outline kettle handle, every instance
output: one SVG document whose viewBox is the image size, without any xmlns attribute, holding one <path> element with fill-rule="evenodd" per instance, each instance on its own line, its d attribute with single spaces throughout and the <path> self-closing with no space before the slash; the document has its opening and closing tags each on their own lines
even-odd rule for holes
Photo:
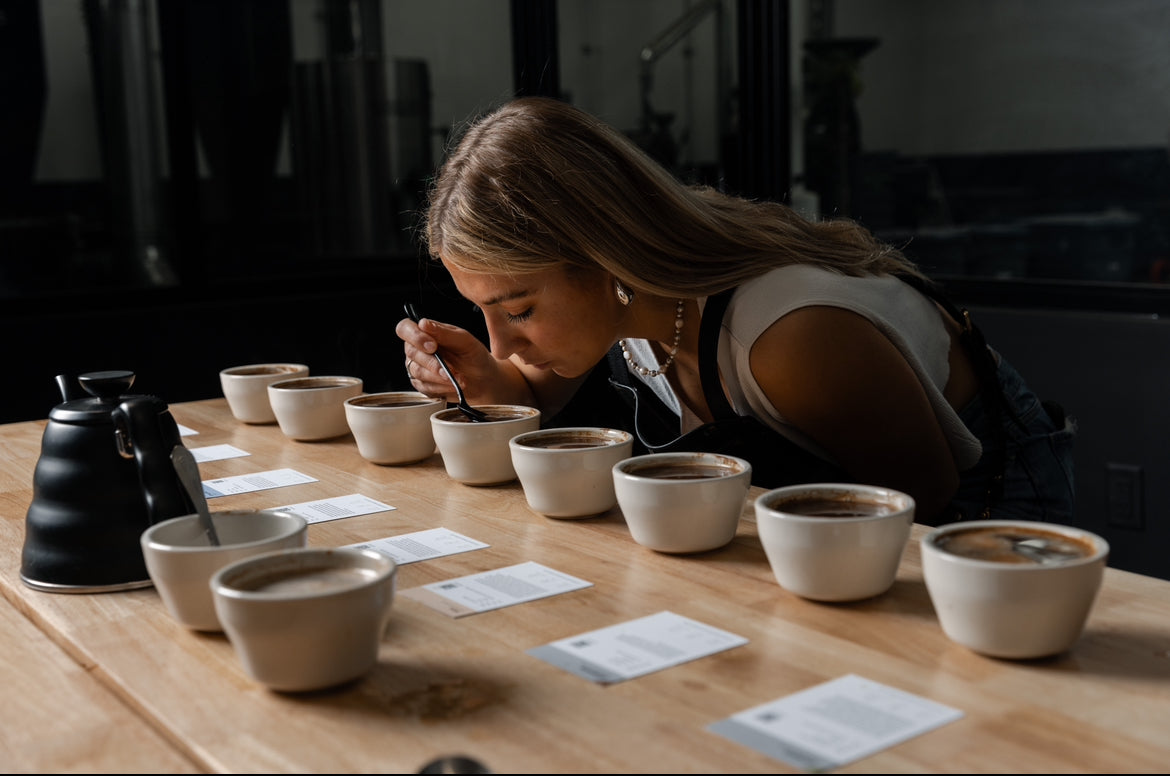
<svg viewBox="0 0 1170 776">
<path fill-rule="evenodd" d="M 112 412 L 119 451 L 126 457 L 132 456 L 136 459 L 139 478 L 151 524 L 174 517 L 195 513 L 195 506 L 180 481 L 171 461 L 170 454 L 174 447 L 182 444 L 177 424 L 164 402 L 153 396 L 126 397 Z"/>
</svg>

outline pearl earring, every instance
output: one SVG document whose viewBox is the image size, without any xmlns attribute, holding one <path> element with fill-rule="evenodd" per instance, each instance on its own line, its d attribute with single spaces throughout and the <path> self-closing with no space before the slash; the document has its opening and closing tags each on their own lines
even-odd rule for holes
<svg viewBox="0 0 1170 776">
<path fill-rule="evenodd" d="M 619 301 L 623 306 L 629 306 L 635 296 L 635 292 L 625 287 L 620 280 L 615 279 L 614 284 L 616 294 Z"/>
</svg>

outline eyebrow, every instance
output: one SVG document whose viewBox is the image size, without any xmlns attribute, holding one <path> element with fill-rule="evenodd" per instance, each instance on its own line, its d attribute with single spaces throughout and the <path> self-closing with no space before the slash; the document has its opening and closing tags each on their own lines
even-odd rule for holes
<svg viewBox="0 0 1170 776">
<path fill-rule="evenodd" d="M 522 289 L 511 291 L 486 300 L 479 306 L 483 307 L 497 305 L 504 302 L 530 295 L 531 291 L 527 289 Z"/>
</svg>

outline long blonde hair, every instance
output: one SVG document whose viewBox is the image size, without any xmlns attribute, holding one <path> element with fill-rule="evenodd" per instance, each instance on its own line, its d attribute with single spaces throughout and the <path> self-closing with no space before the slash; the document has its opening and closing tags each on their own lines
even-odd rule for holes
<svg viewBox="0 0 1170 776">
<path fill-rule="evenodd" d="M 717 293 L 779 266 L 808 262 L 845 275 L 921 274 L 897 249 L 880 243 L 869 231 L 847 218 L 811 222 L 783 203 L 736 198 L 709 187 L 683 184 L 617 130 L 580 109 L 552 98 L 526 97 L 510 101 L 471 124 L 447 158 L 430 190 L 423 239 L 431 258 L 443 257 L 461 270 L 474 273 L 523 274 L 558 267 L 609 271 L 629 288 L 651 294 L 694 298 Z"/>
</svg>

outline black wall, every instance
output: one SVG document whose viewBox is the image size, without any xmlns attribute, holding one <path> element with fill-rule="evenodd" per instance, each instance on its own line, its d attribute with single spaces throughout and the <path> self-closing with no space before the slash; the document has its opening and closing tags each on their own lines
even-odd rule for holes
<svg viewBox="0 0 1170 776">
<path fill-rule="evenodd" d="M 1170 432 L 1170 320 L 1153 315 L 976 307 L 971 311 L 989 341 L 1019 370 L 1039 396 L 1059 401 L 1080 425 L 1074 454 L 1077 495 L 1076 525 L 1104 536 L 1111 544 L 1110 566 L 1170 580 L 1170 454 L 1166 451 Z M 1124 480 L 1109 474 L 1110 465 L 1120 465 L 1123 477 L 1137 474 L 1136 504 Z"/>
</svg>

